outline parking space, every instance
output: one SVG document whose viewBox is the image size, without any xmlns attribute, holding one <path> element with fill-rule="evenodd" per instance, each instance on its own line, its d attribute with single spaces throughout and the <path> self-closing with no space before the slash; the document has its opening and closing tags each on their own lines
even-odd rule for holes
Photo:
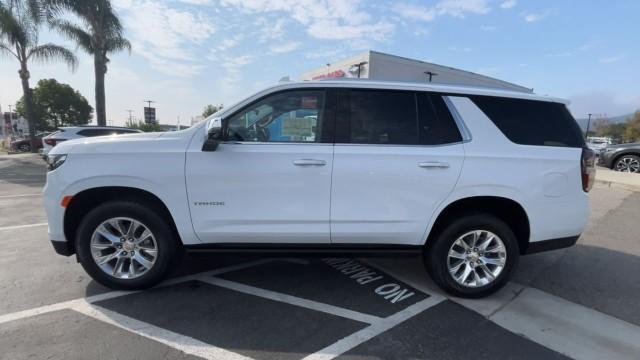
<svg viewBox="0 0 640 360">
<path fill-rule="evenodd" d="M 38 159 L 26 156 L 0 162 L 0 315 L 0 359 L 160 359 L 408 359 L 445 359 L 494 358 L 533 359 L 589 358 L 632 359 L 640 352 L 640 310 L 637 305 L 640 282 L 635 274 L 640 267 L 640 248 L 634 216 L 640 209 L 640 194 L 625 190 L 596 187 L 593 194 L 594 208 L 591 225 L 576 247 L 557 252 L 524 257 L 512 284 L 488 299 L 465 300 L 446 297 L 431 283 L 419 259 L 353 259 L 333 257 L 281 258 L 219 254 L 188 254 L 169 280 L 154 289 L 138 292 L 111 291 L 93 282 L 74 259 L 57 256 L 49 244 L 39 193 L 43 185 L 44 164 Z"/>
</svg>

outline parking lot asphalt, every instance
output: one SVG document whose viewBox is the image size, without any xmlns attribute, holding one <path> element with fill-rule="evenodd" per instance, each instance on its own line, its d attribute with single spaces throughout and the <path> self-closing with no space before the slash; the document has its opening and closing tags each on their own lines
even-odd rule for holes
<svg viewBox="0 0 640 360">
<path fill-rule="evenodd" d="M 637 216 L 640 211 L 640 193 L 599 184 L 591 193 L 592 213 L 590 225 L 574 248 L 523 257 L 512 282 L 501 291 L 485 299 L 466 300 L 447 297 L 429 280 L 419 259 L 274 258 L 250 256 L 188 254 L 169 280 L 154 289 L 140 292 L 110 291 L 91 280 L 73 258 L 57 256 L 48 241 L 41 194 L 45 178 L 44 162 L 34 156 L 0 157 L 0 359 L 288 359 L 459 359 L 480 358 L 541 359 L 637 359 L 640 352 L 640 276 L 640 240 Z"/>
</svg>

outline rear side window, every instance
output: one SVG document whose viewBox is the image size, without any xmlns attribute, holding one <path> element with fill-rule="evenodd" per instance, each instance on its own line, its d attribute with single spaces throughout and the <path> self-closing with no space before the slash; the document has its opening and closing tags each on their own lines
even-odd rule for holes
<svg viewBox="0 0 640 360">
<path fill-rule="evenodd" d="M 362 90 L 351 90 L 349 94 L 350 136 L 351 143 L 368 144 L 394 144 L 409 145 L 418 144 L 418 129 L 415 96 L 413 92 Z"/>
<path fill-rule="evenodd" d="M 364 144 L 421 145 L 437 145 L 457 142 L 461 141 L 461 136 L 455 122 L 441 96 L 428 93 L 417 93 L 409 91 L 361 90 L 351 89 L 348 93 L 348 121 L 350 128 L 346 140 L 351 143 Z"/>
<path fill-rule="evenodd" d="M 438 95 L 434 95 L 425 93 L 418 93 L 419 130 L 420 142 L 421 145 L 437 145 L 450 143 L 461 142 L 462 138 L 460 131 L 442 97 Z"/>
<path fill-rule="evenodd" d="M 77 134 L 83 136 L 88 137 L 92 137 L 110 135 L 114 133 L 114 130 L 108 129 L 83 129 L 85 130 L 78 131 Z"/>
<path fill-rule="evenodd" d="M 581 130 L 565 105 L 558 103 L 519 99 L 479 96 L 472 96 L 472 101 L 486 114 L 508 139 L 517 144 L 526 145 L 568 147 L 581 148 L 585 145 Z"/>
</svg>

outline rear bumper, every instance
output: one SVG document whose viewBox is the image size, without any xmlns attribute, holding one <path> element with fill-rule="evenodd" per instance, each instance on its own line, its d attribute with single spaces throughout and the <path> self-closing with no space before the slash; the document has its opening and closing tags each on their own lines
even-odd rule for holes
<svg viewBox="0 0 640 360">
<path fill-rule="evenodd" d="M 75 249 L 73 248 L 72 244 L 66 241 L 59 241 L 51 240 L 52 245 L 57 254 L 65 256 L 70 256 L 74 254 L 75 253 Z"/>
<path fill-rule="evenodd" d="M 533 242 L 530 242 L 526 250 L 525 254 L 532 254 L 570 247 L 576 244 L 577 240 L 579 239 L 580 235 L 575 235 L 577 236 L 566 237 Z"/>
</svg>

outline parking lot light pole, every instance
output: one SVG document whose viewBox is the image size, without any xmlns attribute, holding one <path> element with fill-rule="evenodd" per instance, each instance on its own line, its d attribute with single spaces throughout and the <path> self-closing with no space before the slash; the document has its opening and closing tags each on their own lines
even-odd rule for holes
<svg viewBox="0 0 640 360">
<path fill-rule="evenodd" d="M 591 113 L 589 113 L 588 116 L 588 121 L 586 129 L 585 138 L 585 139 L 588 138 L 590 126 L 591 119 L 593 114 Z"/>
</svg>

